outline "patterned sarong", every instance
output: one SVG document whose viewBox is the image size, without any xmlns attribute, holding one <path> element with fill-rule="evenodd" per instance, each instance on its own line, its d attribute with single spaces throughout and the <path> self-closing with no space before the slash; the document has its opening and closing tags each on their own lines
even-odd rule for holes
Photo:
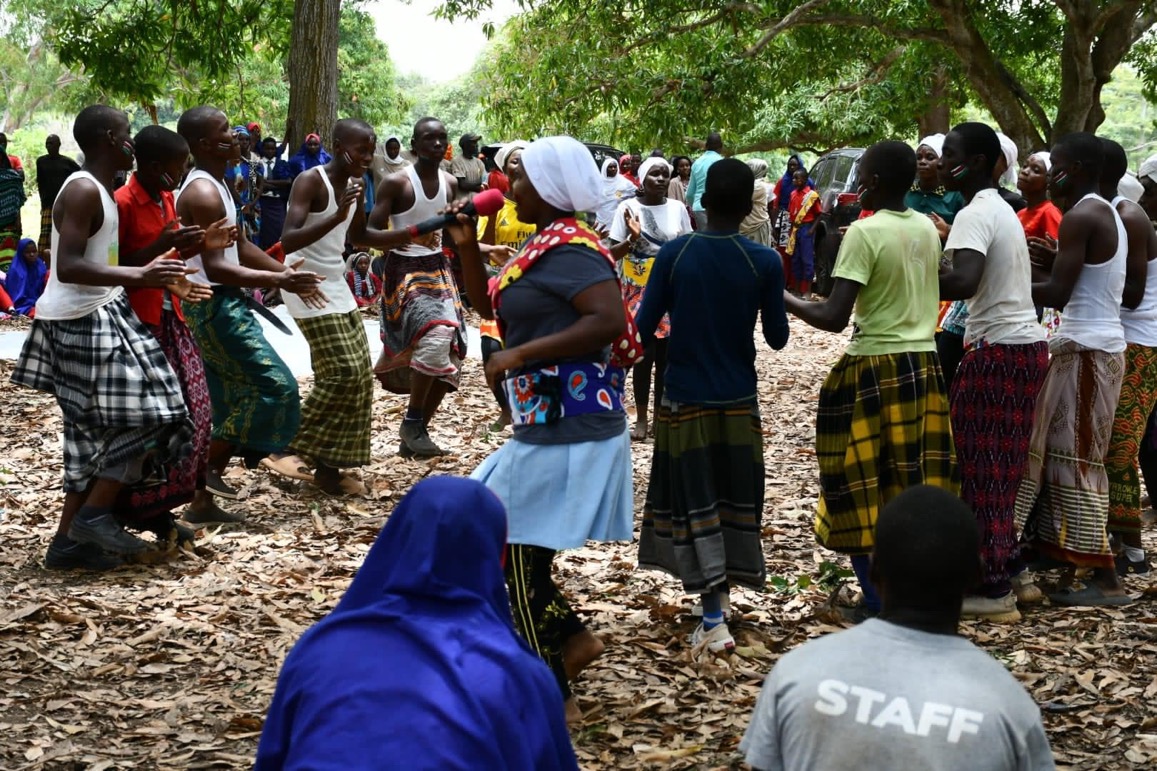
<svg viewBox="0 0 1157 771">
<path fill-rule="evenodd" d="M 832 369 L 821 389 L 816 422 L 816 444 L 821 490 L 815 525 L 816 541 L 830 549 L 850 555 L 867 555 L 874 547 L 874 532 L 880 508 L 904 490 L 915 485 L 931 485 L 957 493 L 958 475 L 943 378 L 935 352 L 912 352 L 877 356 L 843 356 Z"/>
<path fill-rule="evenodd" d="M 659 409 L 651 471 L 644 507 L 639 549 L 639 567 L 662 570 L 680 578 L 687 593 L 702 593 L 719 588 L 725 581 L 762 591 L 766 578 L 761 536 L 764 489 L 763 439 L 758 406 L 747 402 L 719 408 L 675 403 L 664 398 Z"/>
<path fill-rule="evenodd" d="M 186 324 L 171 310 L 165 309 L 162 313 L 160 326 L 146 325 L 160 345 L 180 384 L 185 403 L 193 424 L 192 451 L 188 456 L 170 468 L 163 484 L 126 488 L 120 496 L 114 509 L 118 514 L 133 520 L 142 521 L 150 519 L 191 501 L 196 490 L 204 488 L 208 464 L 208 455 L 212 426 L 210 398 L 199 350 Z"/>
<path fill-rule="evenodd" d="M 1009 579 L 1020 553 L 1015 517 L 1017 495 L 1027 462 L 1035 408 L 1048 365 L 1048 345 L 1042 341 L 1033 344 L 983 346 L 967 352 L 962 359 L 950 390 L 952 423 L 961 480 L 961 498 L 973 509 L 979 527 L 983 568 L 981 593 L 986 596 L 1002 596 L 1010 589 Z"/>
<path fill-rule="evenodd" d="M 12 382 L 55 395 L 64 417 L 64 492 L 82 492 L 108 468 L 137 463 L 146 456 L 152 467 L 143 469 L 147 476 L 167 472 L 167 467 L 189 454 L 193 429 L 179 382 L 157 341 L 134 313 L 124 292 L 114 300 L 78 320 L 34 321 L 12 376 Z"/>
<path fill-rule="evenodd" d="M 52 208 L 41 208 L 41 224 L 38 242 L 38 249 L 42 252 L 49 251 L 51 246 L 52 214 Z"/>
<path fill-rule="evenodd" d="M 368 343 L 360 312 L 355 310 L 350 312 L 295 320 L 310 346 L 314 383 L 302 406 L 301 425 L 292 444 L 294 451 L 332 467 L 345 468 L 366 465 L 370 459 L 373 381 Z"/>
<path fill-rule="evenodd" d="M 300 423 L 300 399 L 296 381 L 291 372 L 265 338 L 262 328 L 242 296 L 217 290 L 209 301 L 182 306 L 187 322 L 200 349 L 211 399 L 213 424 L 212 438 L 237 445 L 239 454 L 250 460 L 285 450 L 296 434 Z"/>
<path fill-rule="evenodd" d="M 1029 461 L 1016 499 L 1016 524 L 1023 529 L 1025 540 L 1044 555 L 1083 567 L 1112 568 L 1115 564 L 1107 540 L 1106 528 L 1109 503 L 1109 484 L 1104 462 L 1107 453 L 1124 372 L 1125 353 L 1096 352 L 1067 341 L 1050 345 L 1052 356 L 1037 404 L 1029 452 Z"/>
<path fill-rule="evenodd" d="M 440 253 L 421 256 L 408 256 L 391 251 L 383 260 L 383 286 L 381 313 L 381 335 L 383 350 L 374 372 L 388 390 L 408 394 L 408 373 L 397 373 L 412 366 L 414 349 L 422 337 L 435 327 L 446 327 L 452 330 L 451 355 L 460 361 L 466 357 L 465 319 L 459 293 L 447 257 Z M 436 375 L 456 389 L 460 374 L 456 369 L 452 374 Z"/>
<path fill-rule="evenodd" d="M 1108 453 L 1105 464 L 1109 480 L 1109 499 L 1108 530 L 1113 533 L 1139 534 L 1141 530 L 1141 515 L 1139 458 L 1142 440 L 1150 417 L 1157 402 L 1157 349 L 1129 343 L 1126 350 L 1125 374 L 1122 384 Z"/>
</svg>

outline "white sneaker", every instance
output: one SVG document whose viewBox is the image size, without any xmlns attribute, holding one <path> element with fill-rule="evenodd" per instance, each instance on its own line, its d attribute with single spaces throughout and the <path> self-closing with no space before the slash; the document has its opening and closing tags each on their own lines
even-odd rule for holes
<svg viewBox="0 0 1157 771">
<path fill-rule="evenodd" d="M 1016 596 L 1012 591 L 1002 597 L 996 598 L 991 598 L 976 596 L 966 596 L 964 600 L 961 615 L 965 617 L 971 617 L 998 623 L 1009 623 L 1018 621 L 1022 618 L 1016 604 Z"/>
<path fill-rule="evenodd" d="M 716 653 L 734 649 L 735 643 L 726 623 L 718 625 L 709 630 L 704 630 L 704 626 L 701 622 L 692 633 L 689 640 L 692 646 L 696 648 L 704 646 L 709 650 Z"/>
<path fill-rule="evenodd" d="M 731 620 L 732 614 L 729 595 L 725 595 L 722 599 L 721 604 L 722 611 L 725 621 Z M 691 609 L 691 616 L 698 618 L 702 618 L 703 614 L 703 607 L 701 602 L 696 602 Z"/>
<path fill-rule="evenodd" d="M 1033 604 L 1043 602 L 1044 595 L 1040 588 L 1035 584 L 1034 577 L 1029 571 L 1026 570 L 1010 579 L 1013 591 L 1016 597 L 1017 602 L 1023 604 Z"/>
</svg>

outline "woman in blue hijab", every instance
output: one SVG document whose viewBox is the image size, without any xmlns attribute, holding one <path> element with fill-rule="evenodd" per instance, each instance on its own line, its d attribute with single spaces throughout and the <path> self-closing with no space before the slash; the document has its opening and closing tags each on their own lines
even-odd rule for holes
<svg viewBox="0 0 1157 771">
<path fill-rule="evenodd" d="M 791 224 L 789 213 L 790 198 L 794 187 L 793 176 L 796 170 L 802 169 L 806 170 L 803 160 L 799 154 L 792 154 L 789 158 L 784 176 L 775 184 L 770 214 L 773 231 L 773 240 L 781 256 L 785 256 L 790 236 Z M 809 174 L 808 185 L 814 188 L 815 184 Z"/>
<path fill-rule="evenodd" d="M 329 615 L 306 632 L 285 660 L 259 745 L 255 770 L 292 769 L 480 769 L 542 770 L 578 768 L 565 721 L 561 695 L 551 673 L 514 630 L 501 559 L 505 548 L 506 514 L 497 497 L 477 481 L 436 476 L 419 482 L 395 509 L 340 603 Z"/>
<path fill-rule="evenodd" d="M 32 315 L 35 305 L 44 290 L 47 265 L 41 260 L 35 239 L 25 238 L 20 240 L 14 257 L 4 282 L 4 288 L 11 299 L 16 312 L 25 316 Z"/>
</svg>

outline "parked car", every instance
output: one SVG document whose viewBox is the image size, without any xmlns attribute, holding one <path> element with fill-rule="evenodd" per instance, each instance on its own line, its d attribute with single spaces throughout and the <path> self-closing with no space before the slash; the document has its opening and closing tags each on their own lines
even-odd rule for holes
<svg viewBox="0 0 1157 771">
<path fill-rule="evenodd" d="M 839 228 L 848 226 L 858 218 L 861 210 L 855 185 L 859 162 L 865 150 L 861 148 L 845 148 L 823 155 L 809 171 L 820 199 L 820 215 L 816 225 L 815 272 L 813 290 L 816 294 L 827 296 L 830 292 L 834 281 L 832 275 L 842 236 Z"/>
</svg>

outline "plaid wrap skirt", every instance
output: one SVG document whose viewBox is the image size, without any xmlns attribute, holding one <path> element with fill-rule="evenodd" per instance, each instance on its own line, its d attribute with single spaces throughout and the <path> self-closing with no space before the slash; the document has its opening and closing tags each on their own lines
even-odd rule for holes
<svg viewBox="0 0 1157 771">
<path fill-rule="evenodd" d="M 184 402 L 181 385 L 158 342 L 134 313 L 124 292 L 112 301 L 82 318 L 67 320 L 35 320 L 12 375 L 12 382 L 54 395 L 62 411 L 64 427 L 64 464 L 63 491 L 82 492 L 106 469 L 148 458 L 152 466 L 147 475 L 166 474 L 168 467 L 191 454 L 194 427 Z"/>
<path fill-rule="evenodd" d="M 874 546 L 874 533 L 879 510 L 902 491 L 916 485 L 931 485 L 957 493 L 959 484 L 946 389 L 935 351 L 869 356 L 842 356 L 821 387 L 816 424 L 816 444 L 821 490 L 815 526 L 817 542 L 831 550 L 851 555 L 868 555 Z"/>
<path fill-rule="evenodd" d="M 360 312 L 354 311 L 295 320 L 310 346 L 314 383 L 302 406 L 301 425 L 291 445 L 294 451 L 332 467 L 344 468 L 366 465 L 370 459 L 373 379 L 368 343 Z"/>
</svg>

